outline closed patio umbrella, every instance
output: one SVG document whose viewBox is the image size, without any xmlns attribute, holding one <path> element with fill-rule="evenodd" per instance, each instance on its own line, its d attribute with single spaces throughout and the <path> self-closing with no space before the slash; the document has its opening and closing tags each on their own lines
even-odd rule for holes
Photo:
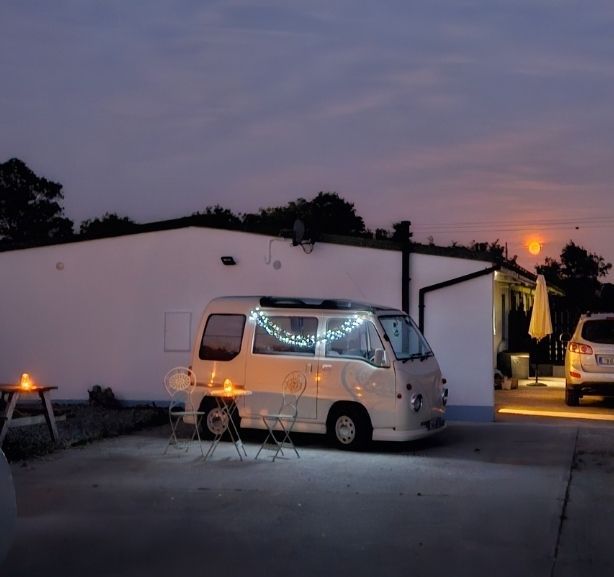
<svg viewBox="0 0 614 577">
<path fill-rule="evenodd" d="M 545 279 L 543 275 L 538 275 L 532 312 L 528 332 L 530 336 L 536 340 L 538 344 L 541 339 L 553 333 L 547 288 Z M 538 384 L 538 360 L 536 357 L 535 384 Z"/>
</svg>

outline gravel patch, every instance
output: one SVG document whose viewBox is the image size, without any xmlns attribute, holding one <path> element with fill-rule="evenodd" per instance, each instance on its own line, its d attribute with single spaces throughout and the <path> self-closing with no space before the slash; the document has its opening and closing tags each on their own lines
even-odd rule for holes
<svg viewBox="0 0 614 577">
<path fill-rule="evenodd" d="M 56 450 L 84 444 L 105 438 L 118 436 L 146 428 L 168 424 L 168 410 L 152 405 L 143 405 L 127 407 L 104 407 L 87 404 L 74 404 L 66 405 L 53 403 L 54 411 L 56 415 L 59 441 L 56 445 L 52 440 L 46 423 L 14 427 L 10 427 L 1 449 L 9 461 L 13 462 L 44 455 Z"/>
</svg>

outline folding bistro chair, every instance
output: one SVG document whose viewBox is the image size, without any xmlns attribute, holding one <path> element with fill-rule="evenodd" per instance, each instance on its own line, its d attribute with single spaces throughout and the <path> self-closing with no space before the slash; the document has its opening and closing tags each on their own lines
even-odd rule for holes
<svg viewBox="0 0 614 577">
<path fill-rule="evenodd" d="M 182 421 L 188 420 L 187 424 L 192 424 L 194 428 L 191 438 L 186 442 L 185 447 L 186 452 L 193 441 L 197 438 L 201 453 L 204 457 L 199 429 L 201 420 L 205 413 L 197 410 L 192 401 L 192 393 L 196 385 L 196 378 L 195 374 L 191 369 L 184 367 L 175 367 L 166 374 L 164 380 L 164 385 L 171 398 L 169 406 L 169 419 L 171 427 L 171 434 L 164 453 L 166 453 L 169 446 L 173 445 L 178 448 L 182 448 L 178 435 L 178 429 Z"/>
<path fill-rule="evenodd" d="M 263 415 L 262 419 L 267 429 L 267 435 L 255 457 L 257 459 L 263 449 L 273 451 L 272 460 L 276 459 L 279 454 L 284 455 L 283 448 L 292 448 L 299 458 L 301 458 L 290 436 L 296 421 L 298 413 L 298 403 L 305 390 L 307 382 L 305 374 L 299 371 L 293 371 L 286 376 L 282 384 L 282 402 L 278 413 Z"/>
</svg>

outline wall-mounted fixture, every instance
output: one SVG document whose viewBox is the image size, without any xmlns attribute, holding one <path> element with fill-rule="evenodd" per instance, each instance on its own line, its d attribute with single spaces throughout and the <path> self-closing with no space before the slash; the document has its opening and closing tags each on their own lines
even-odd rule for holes
<svg viewBox="0 0 614 577">
<path fill-rule="evenodd" d="M 222 263 L 227 266 L 230 266 L 238 264 L 237 263 L 234 258 L 235 257 L 229 256 L 222 256 L 221 259 Z"/>
<path fill-rule="evenodd" d="M 295 246 L 301 246 L 301 247 L 305 253 L 310 254 L 313 250 L 314 242 L 311 238 L 307 239 L 305 238 L 306 234 L 305 224 L 300 219 L 296 219 L 293 226 L 292 237 L 292 245 Z"/>
</svg>

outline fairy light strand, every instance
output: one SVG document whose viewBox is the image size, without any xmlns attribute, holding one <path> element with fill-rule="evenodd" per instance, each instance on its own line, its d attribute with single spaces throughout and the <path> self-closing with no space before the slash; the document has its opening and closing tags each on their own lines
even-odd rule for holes
<svg viewBox="0 0 614 577">
<path fill-rule="evenodd" d="M 285 330 L 271 320 L 268 315 L 258 308 L 250 311 L 250 317 L 259 326 L 269 334 L 281 342 L 285 344 L 306 348 L 314 347 L 316 343 L 324 341 L 332 342 L 343 338 L 363 323 L 365 319 L 355 316 L 347 319 L 338 327 L 334 329 L 329 329 L 319 336 L 317 335 L 307 335 L 295 334 Z"/>
</svg>

